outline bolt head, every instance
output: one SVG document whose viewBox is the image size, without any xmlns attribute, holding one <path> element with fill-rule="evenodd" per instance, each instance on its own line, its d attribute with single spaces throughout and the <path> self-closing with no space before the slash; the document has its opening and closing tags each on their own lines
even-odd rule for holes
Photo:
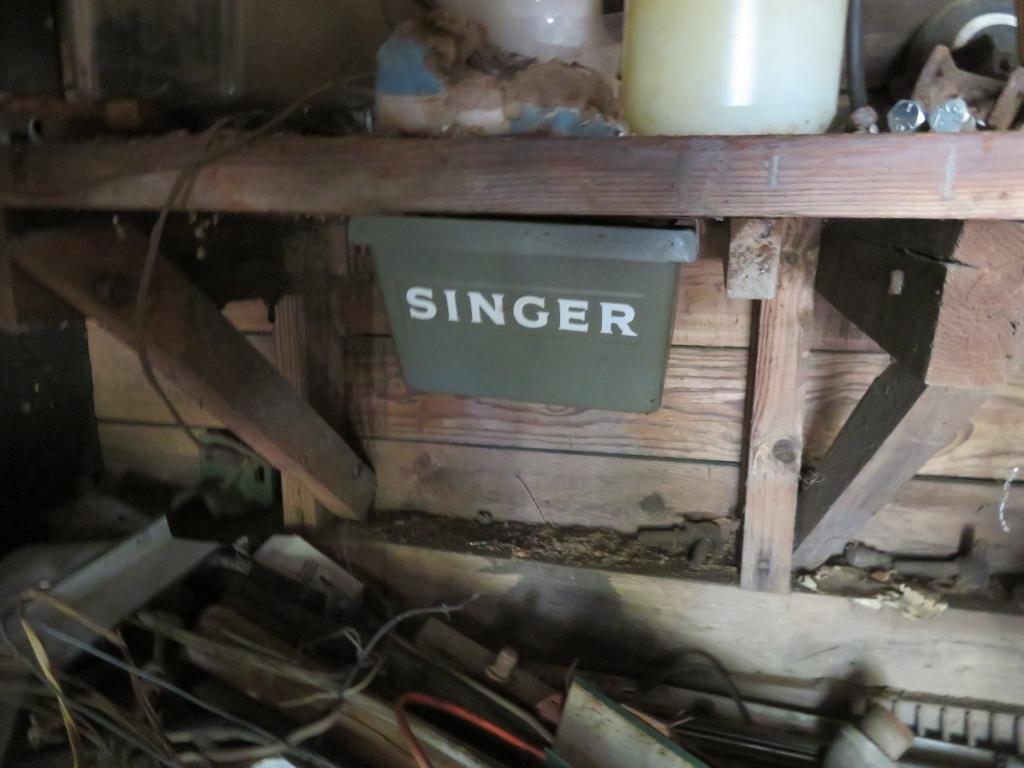
<svg viewBox="0 0 1024 768">
<path fill-rule="evenodd" d="M 964 99 L 957 97 L 946 101 L 933 110 L 929 116 L 929 125 L 933 131 L 943 133 L 955 133 L 974 130 L 977 126 L 976 121 L 968 105 Z"/>
<path fill-rule="evenodd" d="M 910 99 L 901 99 L 887 112 L 887 123 L 890 131 L 894 133 L 910 133 L 921 129 L 927 121 L 927 115 L 924 106 L 918 101 Z"/>
</svg>

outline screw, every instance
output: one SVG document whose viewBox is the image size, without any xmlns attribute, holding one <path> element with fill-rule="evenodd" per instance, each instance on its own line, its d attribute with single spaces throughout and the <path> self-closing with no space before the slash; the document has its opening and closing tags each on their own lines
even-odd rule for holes
<svg viewBox="0 0 1024 768">
<path fill-rule="evenodd" d="M 977 122 L 965 100 L 958 97 L 946 101 L 930 113 L 928 120 L 930 126 L 933 131 L 943 133 L 955 133 L 976 130 Z"/>
<path fill-rule="evenodd" d="M 888 294 L 892 296 L 900 296 L 903 292 L 905 284 L 905 271 L 896 269 L 890 273 L 890 278 Z"/>
<path fill-rule="evenodd" d="M 494 661 L 486 670 L 487 676 L 492 680 L 499 683 L 506 683 L 517 665 L 519 660 L 518 653 L 512 647 L 506 647 L 501 649 Z"/>
<path fill-rule="evenodd" d="M 887 123 L 890 131 L 894 133 L 908 133 L 920 130 L 925 124 L 927 120 L 926 111 L 922 103 L 911 99 L 901 99 L 887 112 Z"/>
</svg>

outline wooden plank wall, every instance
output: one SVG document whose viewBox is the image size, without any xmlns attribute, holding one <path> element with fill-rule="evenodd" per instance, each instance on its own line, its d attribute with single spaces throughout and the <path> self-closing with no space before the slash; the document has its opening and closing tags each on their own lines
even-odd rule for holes
<svg viewBox="0 0 1024 768">
<path fill-rule="evenodd" d="M 727 244 L 724 227 L 710 230 L 701 260 L 681 268 L 680 295 L 662 407 L 654 414 L 638 415 L 416 393 L 404 385 L 380 297 L 370 276 L 350 280 L 340 293 L 327 365 L 343 406 L 339 428 L 365 452 L 378 474 L 377 510 L 416 510 L 471 518 L 484 509 L 500 520 L 610 527 L 630 531 L 642 526 L 737 514 L 752 303 L 726 298 L 722 257 Z M 992 545 L 997 568 L 1020 568 L 1024 561 L 1024 538 L 1001 532 L 995 513 L 1003 477 L 1020 462 L 1024 437 L 1024 379 L 1000 388 L 967 429 L 925 466 L 920 476 L 860 534 L 863 540 L 886 549 L 921 554 L 949 554 L 957 550 L 965 526 Z M 195 462 L 142 378 L 132 353 L 95 326 L 89 327 L 97 414 L 106 465 L 109 471 L 147 470 L 166 480 L 188 481 Z M 888 365 L 888 357 L 818 297 L 810 330 L 805 428 L 805 463 L 819 460 L 869 383 Z M 229 304 L 228 315 L 268 355 L 274 354 L 266 311 L 255 303 Z M 200 405 L 178 400 L 187 420 L 196 426 L 218 426 Z M 1024 502 L 1014 493 L 1009 517 L 1024 526 Z M 351 271 L 367 270 L 365 259 L 347 258 Z"/>
</svg>

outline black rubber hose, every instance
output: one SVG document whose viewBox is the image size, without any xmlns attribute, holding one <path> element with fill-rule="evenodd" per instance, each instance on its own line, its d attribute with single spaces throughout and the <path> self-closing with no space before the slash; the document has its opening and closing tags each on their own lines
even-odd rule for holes
<svg viewBox="0 0 1024 768">
<path fill-rule="evenodd" d="M 863 53 L 863 7 L 862 0 L 849 0 L 849 6 L 847 30 L 847 75 L 849 96 L 851 104 L 851 112 L 866 106 L 868 102 L 865 67 Z"/>
</svg>

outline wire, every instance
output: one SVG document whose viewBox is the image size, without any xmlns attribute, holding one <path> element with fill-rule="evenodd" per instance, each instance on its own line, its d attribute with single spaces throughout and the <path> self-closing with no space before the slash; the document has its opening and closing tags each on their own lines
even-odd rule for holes
<svg viewBox="0 0 1024 768">
<path fill-rule="evenodd" d="M 548 744 L 552 744 L 554 739 L 550 732 L 534 717 L 513 702 L 457 669 L 397 635 L 392 640 L 422 660 L 433 665 L 444 672 L 480 694 L 524 723 Z"/>
<path fill-rule="evenodd" d="M 158 380 L 152 368 L 149 357 L 146 314 L 148 298 L 166 223 L 182 192 L 190 192 L 191 184 L 204 166 L 225 158 L 284 125 L 290 117 L 306 105 L 343 81 L 335 80 L 316 87 L 299 98 L 259 127 L 228 144 L 218 148 L 212 148 L 211 144 L 221 130 L 240 116 L 223 117 L 207 130 L 207 143 L 203 152 L 182 167 L 170 189 L 150 234 L 147 251 L 140 278 L 134 317 L 137 352 L 143 372 L 147 380 L 171 414 L 176 424 L 193 444 L 202 452 L 203 446 L 174 404 Z"/>
<path fill-rule="evenodd" d="M 850 0 L 849 7 L 847 35 L 847 54 L 848 86 L 851 105 L 851 112 L 868 105 L 868 101 L 865 68 L 863 53 L 863 7 L 862 0 Z"/>
<path fill-rule="evenodd" d="M 173 684 L 147 671 L 124 662 L 94 647 L 88 643 L 58 630 L 41 622 L 38 627 L 44 634 L 71 645 L 82 651 L 126 672 L 134 674 L 143 679 L 168 691 L 190 703 L 239 727 L 244 728 L 276 744 L 284 744 L 288 753 L 307 760 L 324 768 L 339 768 L 336 764 L 321 756 L 302 748 L 286 744 L 280 738 L 260 727 L 206 702 Z"/>
<path fill-rule="evenodd" d="M 359 671 L 366 663 L 376 646 L 397 626 L 404 621 L 421 616 L 443 615 L 447 618 L 453 613 L 463 611 L 468 604 L 478 599 L 479 594 L 473 594 L 462 602 L 454 605 L 448 605 L 443 603 L 439 606 L 424 608 L 411 609 L 397 615 L 388 621 L 373 635 L 369 641 L 357 655 L 356 661 L 349 672 L 342 687 L 344 691 L 349 689 L 354 683 Z"/>
<path fill-rule="evenodd" d="M 695 671 L 703 671 L 710 669 L 715 672 L 725 686 L 730 697 L 736 706 L 745 724 L 752 725 L 753 719 L 739 691 L 728 672 L 718 659 L 709 653 L 698 649 L 687 649 L 677 653 L 678 657 L 673 664 L 649 677 L 644 681 L 643 688 L 648 689 L 660 684 L 664 684 L 677 677 Z M 686 657 L 698 657 L 707 660 L 707 664 L 685 662 Z"/>
<path fill-rule="evenodd" d="M 410 692 L 400 695 L 393 706 L 399 727 L 419 768 L 434 768 L 420 745 L 407 719 L 405 709 L 407 705 L 412 705 L 426 707 L 440 711 L 466 722 L 486 732 L 512 747 L 532 756 L 541 762 L 545 761 L 545 751 L 524 741 L 493 723 L 452 703 L 419 692 Z"/>
</svg>

